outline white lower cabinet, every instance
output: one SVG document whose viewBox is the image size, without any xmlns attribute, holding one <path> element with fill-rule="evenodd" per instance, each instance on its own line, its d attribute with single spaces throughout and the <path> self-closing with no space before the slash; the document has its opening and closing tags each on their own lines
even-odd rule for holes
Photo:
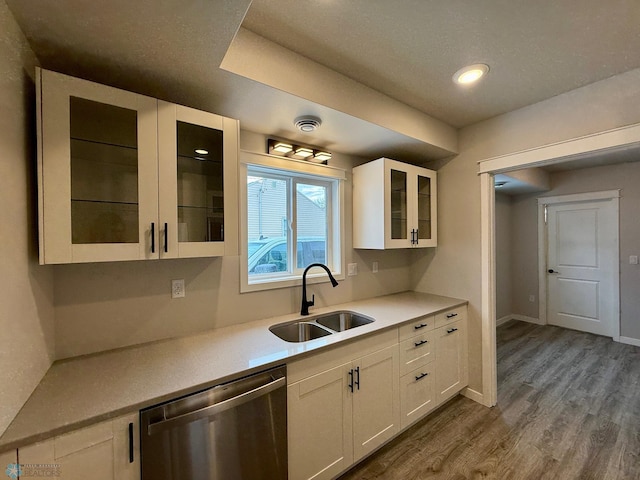
<svg viewBox="0 0 640 480">
<path fill-rule="evenodd" d="M 351 364 L 345 364 L 328 370 L 296 383 L 288 387 L 288 431 L 289 479 L 319 479 L 332 478 L 353 464 L 352 409 L 351 394 L 348 389 L 348 374 Z"/>
<path fill-rule="evenodd" d="M 467 354 L 466 305 L 434 315 L 422 317 L 382 333 L 316 353 L 288 364 L 288 418 L 289 480 L 327 480 L 335 478 L 354 464 L 466 387 L 468 382 Z"/>
<path fill-rule="evenodd" d="M 46 476 L 63 480 L 85 480 L 89 477 L 93 480 L 140 480 L 139 429 L 138 413 L 103 422 L 37 443 L 23 447 L 18 449 L 20 466 L 24 476 Z M 131 437 L 129 430 L 131 423 L 133 430 Z M 131 452 L 130 436 L 133 442 L 133 449 Z"/>
<path fill-rule="evenodd" d="M 297 364 L 290 364 L 294 382 L 288 386 L 289 480 L 313 479 L 317 480 L 334 478 L 358 460 L 390 439 L 399 431 L 399 401 L 398 380 L 399 370 L 397 336 L 390 332 L 380 336 L 384 344 L 387 338 L 392 338 L 391 345 L 370 353 L 375 339 L 369 339 L 362 345 L 360 341 L 349 348 L 338 348 L 334 355 L 319 354 L 316 369 L 338 363 L 351 356 L 356 358 L 297 381 L 296 376 Z M 298 364 L 308 368 L 314 357 L 309 357 Z"/>
<path fill-rule="evenodd" d="M 440 404 L 456 394 L 468 384 L 467 347 L 467 321 L 465 317 L 435 329 L 436 359 L 435 363 L 436 377 L 436 403 Z"/>
<path fill-rule="evenodd" d="M 394 345 L 356 360 L 352 364 L 354 378 L 353 413 L 354 461 L 358 460 L 390 439 L 400 430 L 399 420 L 398 383 L 399 371 L 398 346 Z"/>
<path fill-rule="evenodd" d="M 401 377 L 400 382 L 401 418 L 401 429 L 405 428 L 421 418 L 435 407 L 434 371 L 432 362 L 426 364 Z"/>
</svg>

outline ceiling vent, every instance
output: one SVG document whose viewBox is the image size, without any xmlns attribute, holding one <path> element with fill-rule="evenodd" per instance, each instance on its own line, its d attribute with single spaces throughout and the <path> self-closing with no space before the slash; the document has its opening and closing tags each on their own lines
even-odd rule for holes
<svg viewBox="0 0 640 480">
<path fill-rule="evenodd" d="M 313 116 L 302 116 L 295 119 L 294 123 L 297 128 L 301 131 L 307 133 L 312 132 L 319 128 L 322 123 L 320 118 Z"/>
</svg>

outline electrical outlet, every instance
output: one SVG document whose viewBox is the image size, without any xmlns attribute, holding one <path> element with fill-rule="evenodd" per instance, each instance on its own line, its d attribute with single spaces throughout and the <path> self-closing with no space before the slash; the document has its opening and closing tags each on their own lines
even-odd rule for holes
<svg viewBox="0 0 640 480">
<path fill-rule="evenodd" d="M 530 295 L 529 298 L 529 302 L 533 303 L 534 301 L 535 303 L 535 297 L 534 295 Z"/>
<path fill-rule="evenodd" d="M 357 263 L 349 263 L 348 266 L 348 276 L 354 276 L 358 274 L 358 272 Z"/>
<path fill-rule="evenodd" d="M 185 286 L 184 279 L 178 279 L 176 280 L 172 280 L 172 284 L 171 297 L 174 298 L 181 298 L 185 297 Z"/>
<path fill-rule="evenodd" d="M 629 258 L 629 263 L 633 265 L 638 265 L 638 256 L 636 255 L 631 255 Z"/>
<path fill-rule="evenodd" d="M 378 273 L 378 262 L 376 261 L 375 260 L 372 264 L 372 273 Z"/>
</svg>

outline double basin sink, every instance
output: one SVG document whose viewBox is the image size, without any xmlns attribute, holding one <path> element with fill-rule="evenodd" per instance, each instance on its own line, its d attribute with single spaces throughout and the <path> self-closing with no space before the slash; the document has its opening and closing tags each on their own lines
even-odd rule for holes
<svg viewBox="0 0 640 480">
<path fill-rule="evenodd" d="M 336 311 L 311 317 L 274 325 L 269 328 L 271 332 L 283 340 L 290 342 L 302 342 L 312 340 L 360 326 L 372 323 L 375 319 L 350 311 Z"/>
</svg>

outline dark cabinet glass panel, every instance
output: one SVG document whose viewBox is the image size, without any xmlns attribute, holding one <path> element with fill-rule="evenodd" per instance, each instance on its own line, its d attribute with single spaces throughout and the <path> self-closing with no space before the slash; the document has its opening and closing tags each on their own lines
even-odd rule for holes
<svg viewBox="0 0 640 480">
<path fill-rule="evenodd" d="M 407 239 L 407 173 L 391 169 L 390 175 L 391 189 L 391 239 Z"/>
<path fill-rule="evenodd" d="M 431 178 L 418 175 L 417 179 L 418 183 L 418 239 L 431 239 L 432 236 L 431 231 Z"/>
<path fill-rule="evenodd" d="M 138 201 L 138 170 L 137 111 L 71 96 L 70 101 L 71 198 L 72 242 L 76 244 L 101 243 L 137 243 L 139 239 Z"/>
<path fill-rule="evenodd" d="M 177 148 L 178 152 L 177 167 L 178 201 L 178 242 L 207 242 L 224 240 L 223 156 L 223 132 L 220 130 L 178 121 L 177 126 Z"/>
</svg>

